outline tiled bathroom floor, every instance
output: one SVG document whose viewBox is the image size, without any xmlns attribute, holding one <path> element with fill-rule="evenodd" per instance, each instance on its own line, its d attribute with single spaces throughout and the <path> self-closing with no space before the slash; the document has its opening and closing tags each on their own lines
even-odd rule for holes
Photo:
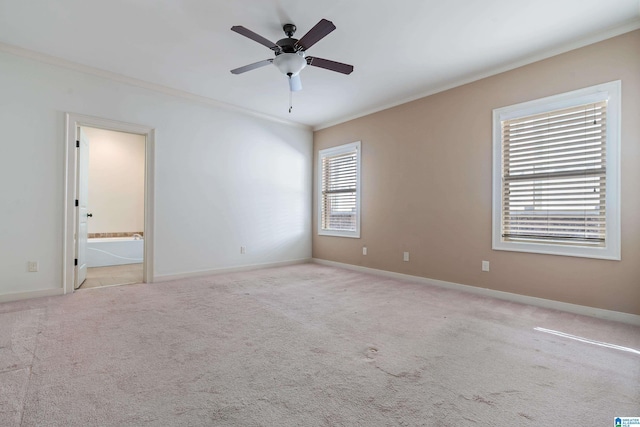
<svg viewBox="0 0 640 427">
<path fill-rule="evenodd" d="M 105 286 L 125 284 L 140 283 L 143 281 L 143 263 L 133 264 L 103 267 L 95 267 L 87 269 L 87 276 L 85 282 L 81 285 L 79 289 L 85 289 Z"/>
</svg>

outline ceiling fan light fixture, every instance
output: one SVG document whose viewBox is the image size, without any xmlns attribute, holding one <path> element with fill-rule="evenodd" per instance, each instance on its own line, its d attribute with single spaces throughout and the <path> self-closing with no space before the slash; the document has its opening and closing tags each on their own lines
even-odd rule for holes
<svg viewBox="0 0 640 427">
<path fill-rule="evenodd" d="M 297 75 L 307 64 L 303 51 L 294 53 L 282 53 L 278 55 L 274 58 L 273 63 L 283 74 L 291 76 Z"/>
</svg>

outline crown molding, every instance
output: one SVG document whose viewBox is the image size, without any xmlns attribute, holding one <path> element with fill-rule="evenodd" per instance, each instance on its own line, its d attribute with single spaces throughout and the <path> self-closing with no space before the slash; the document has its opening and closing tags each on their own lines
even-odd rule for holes
<svg viewBox="0 0 640 427">
<path fill-rule="evenodd" d="M 444 84 L 402 99 L 383 104 L 373 108 L 333 121 L 326 122 L 313 127 L 314 132 L 344 123 L 423 98 L 489 77 L 527 65 L 584 47 L 627 33 L 640 29 L 640 17 L 622 25 L 599 32 L 586 37 L 581 38 L 529 56 L 525 59 L 512 62 L 451 82 Z"/>
<path fill-rule="evenodd" d="M 44 63 L 103 78 L 175 97 L 195 102 L 209 106 L 254 117 L 265 120 L 306 130 L 312 130 L 312 127 L 307 125 L 282 119 L 253 110 L 244 108 L 203 96 L 162 85 L 130 77 L 120 74 L 66 60 L 58 57 L 30 50 L 0 42 L 0 51 Z"/>
<path fill-rule="evenodd" d="M 45 63 L 100 77 L 179 98 L 285 125 L 307 130 L 318 131 L 385 110 L 432 95 L 527 65 L 636 30 L 640 29 L 640 17 L 624 24 L 558 46 L 529 56 L 524 59 L 516 61 L 428 89 L 417 94 L 384 104 L 334 120 L 311 126 L 296 122 L 283 119 L 253 110 L 241 107 L 214 99 L 158 84 L 153 83 L 70 61 L 64 59 L 0 42 L 0 52 L 4 52 Z"/>
</svg>

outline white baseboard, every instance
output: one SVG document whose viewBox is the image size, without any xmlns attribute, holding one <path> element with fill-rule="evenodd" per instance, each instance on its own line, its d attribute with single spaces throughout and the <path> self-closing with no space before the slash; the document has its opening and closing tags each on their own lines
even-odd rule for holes
<svg viewBox="0 0 640 427">
<path fill-rule="evenodd" d="M 0 295 L 0 303 L 14 301 L 36 298 L 42 297 L 57 296 L 65 294 L 63 288 L 57 288 L 55 289 L 38 290 L 34 291 L 22 292 L 3 294 Z"/>
<path fill-rule="evenodd" d="M 308 263 L 311 262 L 311 258 L 305 258 L 301 259 L 291 260 L 278 262 L 257 264 L 247 265 L 235 267 L 207 270 L 203 270 L 166 275 L 154 274 L 154 282 L 161 282 L 212 275 L 217 275 L 221 274 L 239 272 L 255 270 L 267 268 L 280 267 L 292 265 Z"/>
<path fill-rule="evenodd" d="M 390 278 L 426 284 L 475 294 L 539 307 L 546 308 L 613 321 L 636 325 L 640 326 L 640 315 L 638 315 L 579 305 L 529 296 L 483 288 L 416 276 L 376 269 L 314 258 L 313 257 L 312 261 L 319 264 L 341 268 Z"/>
</svg>

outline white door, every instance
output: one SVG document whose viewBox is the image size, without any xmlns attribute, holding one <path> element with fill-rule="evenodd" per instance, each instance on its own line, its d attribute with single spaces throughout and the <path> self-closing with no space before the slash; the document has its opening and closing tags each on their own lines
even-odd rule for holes
<svg viewBox="0 0 640 427">
<path fill-rule="evenodd" d="M 78 153 L 78 172 L 77 195 L 78 203 L 76 221 L 76 254 L 77 262 L 74 289 L 78 289 L 86 279 L 87 270 L 86 259 L 88 231 L 88 213 L 87 209 L 88 201 L 88 181 L 89 159 L 89 141 L 81 128 L 79 128 L 77 133 L 79 142 Z"/>
</svg>

